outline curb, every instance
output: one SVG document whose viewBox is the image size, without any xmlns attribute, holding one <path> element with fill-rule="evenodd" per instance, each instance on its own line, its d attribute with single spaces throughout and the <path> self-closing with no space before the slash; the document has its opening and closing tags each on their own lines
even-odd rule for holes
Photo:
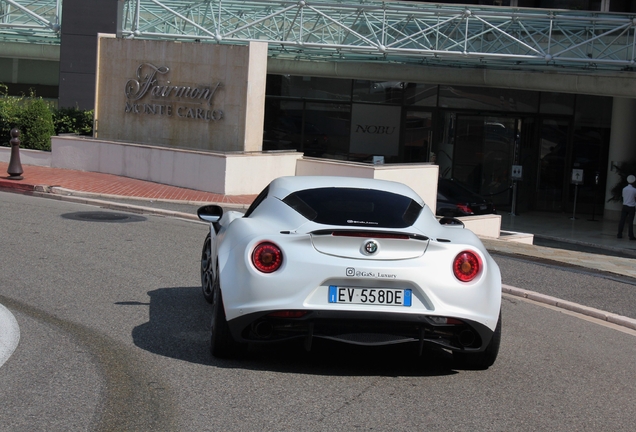
<svg viewBox="0 0 636 432">
<path fill-rule="evenodd" d="M 197 215 L 186 213 L 129 204 L 117 203 L 109 201 L 92 198 L 59 194 L 53 191 L 58 188 L 38 185 L 9 184 L 10 187 L 5 187 L 3 180 L 0 179 L 0 190 L 13 191 L 20 193 L 25 193 L 34 196 L 57 200 L 84 204 L 95 205 L 105 209 L 127 211 L 135 213 L 152 214 L 170 217 L 176 217 L 196 221 L 200 221 Z M 117 197 L 125 199 L 127 197 Z"/>
<path fill-rule="evenodd" d="M 124 200 L 129 199 L 139 201 L 158 202 L 182 204 L 193 205 L 197 205 L 201 206 L 214 203 L 226 207 L 230 208 L 247 209 L 250 204 L 225 203 L 221 202 L 180 200 L 161 199 L 141 197 L 131 197 L 118 195 L 84 192 L 80 192 L 57 186 L 39 186 L 38 188 L 42 188 L 42 192 L 48 192 L 52 194 L 59 195 L 79 197 L 95 199 L 111 199 Z"/>
<path fill-rule="evenodd" d="M 589 307 L 565 300 L 531 291 L 510 286 L 504 284 L 502 287 L 502 292 L 515 296 L 524 298 L 570 311 L 594 318 L 634 330 L 636 330 L 636 319 L 631 318 Z"/>
<path fill-rule="evenodd" d="M 567 239 L 539 234 L 535 234 L 534 237 L 540 239 L 552 241 L 560 242 L 589 247 L 597 248 L 600 246 L 594 243 L 571 239 Z M 602 249 L 610 250 L 615 252 L 619 252 L 636 257 L 636 251 L 632 250 L 628 248 L 621 248 L 607 245 L 603 245 Z"/>
<path fill-rule="evenodd" d="M 48 192 L 35 191 L 32 195 L 63 201 L 85 204 L 95 205 L 105 209 L 127 211 L 135 213 L 160 215 L 158 216 L 174 217 L 196 221 L 200 221 L 197 215 L 174 211 L 141 206 L 131 204 L 117 203 L 99 199 L 76 196 L 64 195 Z"/>
<path fill-rule="evenodd" d="M 0 190 L 13 191 L 40 197 L 77 203 L 95 205 L 105 209 L 127 211 L 136 213 L 151 214 L 170 217 L 176 217 L 200 222 L 200 220 L 197 215 L 181 212 L 123 203 L 117 203 L 97 198 L 126 199 L 130 197 L 103 194 L 81 193 L 58 187 L 14 183 L 10 180 L 0 179 Z M 249 206 L 242 204 L 223 203 L 215 202 L 202 202 L 148 199 L 148 201 L 175 203 L 181 203 L 195 205 L 216 204 L 225 207 L 232 208 L 245 209 Z M 140 198 L 133 199 L 143 201 L 146 199 Z"/>
<path fill-rule="evenodd" d="M 33 191 L 38 187 L 30 184 L 20 183 L 16 183 L 20 180 L 11 180 L 4 178 L 0 178 L 0 189 L 4 189 L 24 191 Z"/>
</svg>

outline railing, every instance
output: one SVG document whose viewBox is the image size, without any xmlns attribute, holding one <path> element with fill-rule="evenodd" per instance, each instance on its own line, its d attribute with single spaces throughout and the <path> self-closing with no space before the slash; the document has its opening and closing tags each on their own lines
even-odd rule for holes
<svg viewBox="0 0 636 432">
<path fill-rule="evenodd" d="M 456 66 L 514 68 L 546 68 L 602 70 L 631 70 L 635 67 L 636 15 L 503 7 L 473 7 L 412 2 L 361 0 L 354 1 L 322 0 L 280 1 L 259 0 L 124 0 L 120 37 L 146 39 L 159 39 L 241 44 L 256 41 L 268 42 L 270 56 L 298 59 L 411 63 Z M 48 40 L 46 31 L 59 38 L 60 0 L 0 0 L 0 40 L 21 35 L 34 41 Z M 24 20 L 17 19 L 21 11 Z"/>
<path fill-rule="evenodd" d="M 0 42 L 18 42 L 39 43 L 60 44 L 60 39 L 62 0 L 0 0 Z"/>
<path fill-rule="evenodd" d="M 381 61 L 513 67 L 522 68 L 526 66 L 582 68 L 624 69 L 634 67 L 635 17 L 627 15 L 529 9 L 472 7 L 411 2 L 347 1 L 246 1 L 228 0 L 206 1 L 129 0 L 126 4 L 125 18 L 122 31 L 124 37 L 198 40 L 203 41 L 243 43 L 253 40 L 269 42 L 271 55 L 292 58 Z"/>
</svg>

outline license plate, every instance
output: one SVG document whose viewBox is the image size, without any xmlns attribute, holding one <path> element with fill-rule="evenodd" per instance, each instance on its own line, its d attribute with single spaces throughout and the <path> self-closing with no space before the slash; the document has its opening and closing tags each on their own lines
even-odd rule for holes
<svg viewBox="0 0 636 432">
<path fill-rule="evenodd" d="M 333 285 L 329 287 L 329 303 L 363 304 L 374 305 L 380 305 L 403 306 L 410 307 L 412 303 L 412 291 L 408 289 L 374 288 L 363 288 L 341 287 Z"/>
<path fill-rule="evenodd" d="M 481 205 L 480 208 L 480 210 L 485 210 L 487 209 L 487 205 Z"/>
</svg>

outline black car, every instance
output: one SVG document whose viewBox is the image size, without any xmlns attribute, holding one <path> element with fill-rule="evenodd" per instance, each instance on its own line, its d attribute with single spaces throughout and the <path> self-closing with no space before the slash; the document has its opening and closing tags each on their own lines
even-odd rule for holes
<svg viewBox="0 0 636 432">
<path fill-rule="evenodd" d="M 497 213 L 492 201 L 491 201 L 471 191 L 467 187 L 455 180 L 440 178 L 438 182 L 437 205 L 436 216 L 448 216 L 452 217 L 476 215 L 491 214 Z"/>
</svg>

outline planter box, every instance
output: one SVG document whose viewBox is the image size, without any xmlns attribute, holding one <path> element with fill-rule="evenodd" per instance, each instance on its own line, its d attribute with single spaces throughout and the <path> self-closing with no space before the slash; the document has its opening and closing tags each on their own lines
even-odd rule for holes
<svg viewBox="0 0 636 432">
<path fill-rule="evenodd" d="M 434 214 L 436 209 L 437 193 L 437 181 L 439 174 L 439 166 L 430 163 L 412 164 L 371 164 L 311 158 L 298 159 L 296 175 L 327 175 L 378 179 L 395 181 L 403 183 L 412 188 L 425 202 Z"/>
<path fill-rule="evenodd" d="M 490 215 L 480 215 L 460 217 L 458 219 L 464 223 L 466 229 L 470 230 L 480 237 L 484 237 L 494 239 L 500 239 L 500 233 L 501 221 L 502 215 L 492 214 Z"/>
<path fill-rule="evenodd" d="M 246 195 L 257 194 L 272 180 L 277 177 L 295 174 L 297 160 L 301 158 L 302 154 L 294 151 L 284 152 L 213 152 L 170 148 L 155 146 L 99 140 L 91 138 L 74 136 L 54 136 L 52 140 L 52 167 L 106 173 L 181 187 L 227 195 Z"/>
</svg>

